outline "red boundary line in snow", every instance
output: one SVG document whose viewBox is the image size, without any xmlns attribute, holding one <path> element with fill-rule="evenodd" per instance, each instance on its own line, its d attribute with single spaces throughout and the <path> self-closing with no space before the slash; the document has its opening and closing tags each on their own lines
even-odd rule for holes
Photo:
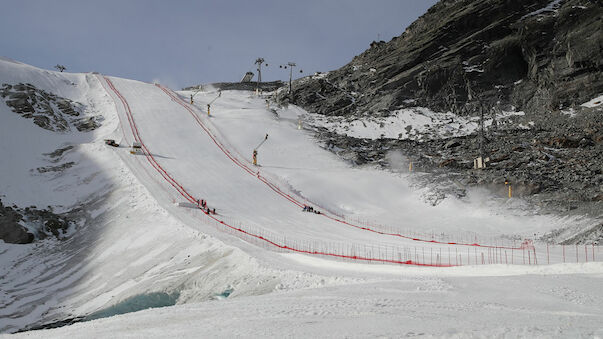
<svg viewBox="0 0 603 339">
<path fill-rule="evenodd" d="M 430 267 L 450 267 L 455 265 L 437 264 L 428 264 L 415 262 L 411 260 L 403 261 L 399 260 L 375 258 L 339 254 L 320 251 L 304 250 L 285 245 L 279 244 L 260 235 L 255 234 L 238 227 L 233 226 L 215 217 L 215 215 L 207 214 L 208 217 L 230 229 L 262 241 L 278 248 L 298 253 L 327 256 L 336 258 L 356 260 L 361 261 L 399 264 Z M 190 194 L 173 178 L 167 173 L 155 159 L 141 139 L 139 132 L 133 117 L 130 106 L 125 98 L 108 78 L 103 76 L 103 77 L 111 89 L 118 97 L 122 103 L 125 111 L 135 140 L 140 143 L 142 149 L 145 156 L 149 162 L 162 176 L 169 183 L 186 199 L 191 202 L 196 202 L 196 199 Z"/>
<path fill-rule="evenodd" d="M 99 82 L 107 94 L 113 102 L 117 113 L 118 109 L 117 102 L 110 97 L 110 91 L 107 84 L 103 81 L 102 75 L 97 74 L 96 77 Z M 129 144 L 128 137 L 124 128 L 124 124 L 123 123 L 122 118 L 118 113 L 118 119 L 121 132 L 123 136 L 123 140 L 125 140 L 126 144 Z M 165 188 L 150 174 L 144 166 L 141 167 L 148 176 L 152 180 L 157 183 L 162 190 L 168 194 L 169 197 L 172 194 Z"/>
<path fill-rule="evenodd" d="M 138 129 L 134 121 L 129 104 L 123 96 L 115 87 L 109 79 L 105 77 L 105 79 L 110 88 L 114 91 L 122 103 L 125 109 L 129 124 L 135 141 L 140 143 L 142 150 L 150 164 L 163 176 L 165 180 L 169 183 L 182 195 L 191 202 L 196 202 L 195 198 L 191 195 L 174 179 L 162 168 L 150 152 L 146 146 L 141 140 Z"/>
<path fill-rule="evenodd" d="M 300 207 L 304 207 L 304 203 L 300 202 L 290 195 L 284 192 L 276 185 L 272 183 L 266 178 L 255 172 L 243 162 L 232 155 L 230 151 L 223 145 L 216 138 L 193 111 L 194 110 L 175 93 L 169 89 L 159 84 L 154 84 L 189 112 L 201 127 L 208 135 L 221 151 L 238 166 L 250 174 L 256 177 L 267 185 L 278 194 Z M 356 225 L 342 219 L 329 215 L 325 213 L 319 214 L 334 221 L 359 229 L 383 235 L 392 236 L 414 241 L 421 242 L 445 245 L 470 246 L 475 247 L 502 249 L 519 250 L 525 247 L 513 247 L 489 245 L 484 245 L 476 243 L 444 242 L 436 240 L 428 240 L 404 235 L 397 233 L 392 233 L 381 231 L 368 227 Z M 318 207 L 319 205 L 309 201 Z"/>
</svg>

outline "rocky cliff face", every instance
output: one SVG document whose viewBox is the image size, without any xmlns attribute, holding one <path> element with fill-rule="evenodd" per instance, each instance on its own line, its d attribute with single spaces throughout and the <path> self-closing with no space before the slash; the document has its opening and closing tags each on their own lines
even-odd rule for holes
<svg viewBox="0 0 603 339">
<path fill-rule="evenodd" d="M 71 131 L 71 125 L 81 132 L 87 132 L 100 127 L 101 116 L 81 116 L 85 109 L 84 105 L 56 95 L 37 88 L 31 84 L 18 83 L 13 85 L 9 84 L 3 84 L 0 88 L 0 98 L 3 98 L 6 104 L 16 113 L 27 119 L 33 119 L 33 123 L 44 129 L 62 133 Z"/>
<path fill-rule="evenodd" d="M 594 0 L 517 0 L 442 0 L 410 26 L 402 35 L 387 42 L 372 42 L 368 50 L 356 57 L 347 65 L 328 74 L 300 80 L 290 100 L 312 112 L 334 115 L 362 114 L 385 115 L 392 110 L 412 106 L 428 107 L 438 111 L 450 111 L 462 114 L 473 114 L 472 109 L 465 104 L 479 99 L 486 107 L 515 108 L 528 112 L 541 113 L 572 107 L 588 101 L 603 91 L 603 63 L 602 2 Z"/>
<path fill-rule="evenodd" d="M 514 197 L 519 196 L 531 203 L 530 211 L 594 217 L 593 226 L 581 239 L 567 239 L 556 235 L 557 241 L 601 242 L 603 231 L 603 20 L 603 2 L 588 0 L 441 0 L 400 35 L 388 42 L 373 42 L 367 50 L 340 69 L 297 80 L 290 95 L 281 90 L 276 98 L 282 103 L 295 103 L 310 112 L 304 121 L 305 128 L 314 130 L 327 148 L 356 164 L 372 163 L 394 170 L 397 165 L 390 162 L 387 154 L 401 153 L 407 168 L 411 162 L 414 170 L 425 175 L 417 176 L 417 185 L 431 187 L 427 201 L 436 204 L 448 195 L 463 197 L 469 187 L 486 188 L 501 199 L 507 199 L 507 182 L 512 183 Z M 379 138 L 363 136 L 352 131 L 380 126 L 383 132 Z M 485 169 L 474 170 L 474 160 L 481 155 L 490 159 Z M 436 112 L 417 119 L 413 113 L 419 107 L 426 107 Z M 401 120 L 406 124 L 405 129 L 392 132 L 389 126 Z M 483 135 L 478 134 L 481 113 L 486 124 Z M 427 133 L 447 127 L 452 133 Z M 438 118 L 440 112 L 448 119 Z"/>
</svg>

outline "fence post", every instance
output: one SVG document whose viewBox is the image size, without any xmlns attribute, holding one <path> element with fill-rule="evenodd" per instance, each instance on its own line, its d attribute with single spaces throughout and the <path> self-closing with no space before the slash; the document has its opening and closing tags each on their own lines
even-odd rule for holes
<svg viewBox="0 0 603 339">
<path fill-rule="evenodd" d="M 442 266 L 442 260 L 441 247 L 439 250 L 438 262 L 439 266 Z"/>
<path fill-rule="evenodd" d="M 523 265 L 524 265 L 526 264 L 525 259 L 525 248 L 522 248 L 522 253 Z"/>
<path fill-rule="evenodd" d="M 565 247 L 562 243 L 563 262 L 564 263 L 566 262 L 565 253 Z"/>
<path fill-rule="evenodd" d="M 425 254 L 424 247 L 422 247 L 423 262 L 424 265 L 426 263 L 425 258 Z"/>
</svg>

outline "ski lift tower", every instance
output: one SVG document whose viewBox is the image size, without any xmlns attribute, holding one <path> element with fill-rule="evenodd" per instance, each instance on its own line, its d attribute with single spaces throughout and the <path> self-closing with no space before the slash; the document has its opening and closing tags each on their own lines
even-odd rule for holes
<svg viewBox="0 0 603 339">
<path fill-rule="evenodd" d="M 468 101 L 475 103 L 474 107 L 478 109 L 480 114 L 479 127 L 479 133 L 478 137 L 479 145 L 479 155 L 474 161 L 474 169 L 482 169 L 486 168 L 486 163 L 490 161 L 489 157 L 485 157 L 484 146 L 485 141 L 484 134 L 484 104 L 481 98 L 471 89 L 469 81 L 466 82 L 468 97 Z"/>
<path fill-rule="evenodd" d="M 292 62 L 288 62 L 288 64 L 286 65 L 280 65 L 279 68 L 283 68 L 285 69 L 289 68 L 290 72 L 289 87 L 289 95 L 292 91 L 292 76 L 293 68 L 297 66 L 296 63 Z M 302 71 L 304 70 L 300 70 L 300 73 L 304 72 Z"/>
<path fill-rule="evenodd" d="M 260 95 L 259 94 L 260 90 L 261 76 L 261 69 L 263 62 L 264 64 L 265 59 L 260 57 L 261 58 L 256 59 L 255 64 L 259 65 L 258 66 L 257 70 L 258 72 L 257 84 L 256 89 L 256 94 Z M 268 65 L 269 64 L 265 64 L 266 68 Z"/>
</svg>

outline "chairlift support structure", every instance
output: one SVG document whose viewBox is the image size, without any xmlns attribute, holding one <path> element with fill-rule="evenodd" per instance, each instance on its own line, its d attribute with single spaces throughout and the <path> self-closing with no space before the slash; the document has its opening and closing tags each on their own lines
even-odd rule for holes
<svg viewBox="0 0 603 339">
<path fill-rule="evenodd" d="M 255 60 L 257 61 L 253 62 L 259 66 L 257 67 L 258 75 L 256 89 L 256 94 L 258 94 L 259 96 L 260 91 L 261 75 L 261 67 L 265 60 L 265 59 L 260 57 Z M 265 66 L 267 67 L 268 65 L 266 62 Z"/>
<path fill-rule="evenodd" d="M 289 92 L 287 93 L 291 93 L 292 91 L 292 78 L 293 68 L 297 66 L 296 63 L 292 62 L 288 62 L 287 65 L 280 65 L 279 68 L 283 68 L 285 69 L 289 68 L 290 72 L 289 85 Z M 303 70 L 300 69 L 299 73 L 303 73 Z"/>
</svg>

